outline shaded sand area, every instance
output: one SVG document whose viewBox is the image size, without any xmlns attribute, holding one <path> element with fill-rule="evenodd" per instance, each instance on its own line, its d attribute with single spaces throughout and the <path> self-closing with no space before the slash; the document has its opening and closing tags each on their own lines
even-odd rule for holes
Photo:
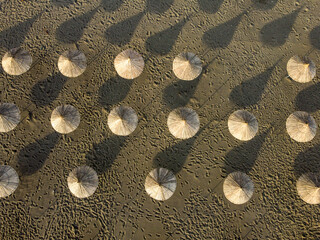
<svg viewBox="0 0 320 240">
<path fill-rule="evenodd" d="M 34 63 L 30 71 L 20 76 L 10 76 L 0 70 L 1 102 L 15 102 L 22 112 L 22 122 L 11 132 L 0 135 L 0 162 L 17 169 L 21 183 L 13 195 L 0 200 L 0 239 L 279 239 L 320 239 L 320 206 L 303 203 L 296 191 L 296 181 L 302 172 L 320 170 L 320 133 L 309 143 L 299 143 L 290 139 L 285 129 L 286 118 L 296 110 L 308 111 L 320 124 L 320 89 L 317 76 L 311 83 L 302 84 L 286 79 L 286 63 L 292 55 L 308 55 L 320 68 L 320 4 L 318 0 L 244 0 L 166 0 L 162 1 L 150 0 L 123 1 L 119 0 L 88 1 L 82 0 L 43 0 L 35 1 L 1 0 L 0 5 L 0 51 L 1 57 L 10 48 L 21 45 L 32 54 Z M 157 202 L 149 197 L 144 190 L 145 177 L 156 166 L 166 167 L 174 171 L 178 181 L 176 193 L 166 202 Z M 175 139 L 169 132 L 166 123 L 169 112 L 180 105 L 190 107 L 198 113 L 201 125 L 197 136 L 186 140 Z M 245 171 L 254 182 L 255 190 L 251 201 L 237 207 L 226 200 L 222 192 L 222 182 L 228 173 L 237 170 Z M 84 164 L 93 167 L 99 174 L 99 186 L 94 195 L 86 199 L 77 199 L 68 191 L 66 178 L 74 167 Z M 227 128 L 227 117 L 237 109 L 246 109 L 255 115 L 259 123 L 259 131 L 256 137 L 247 142 L 241 142 L 232 137 Z M 124 137 L 113 135 L 107 125 L 107 117 L 112 108 L 121 104 L 130 106 L 137 112 L 139 119 L 138 127 L 131 135 Z M 141 53 L 146 63 L 144 72 L 136 80 L 124 80 L 117 76 L 113 66 L 113 60 L 117 54 L 130 47 Z M 81 113 L 81 122 L 77 130 L 64 136 L 55 133 L 49 121 L 52 110 L 62 103 L 73 104 Z M 178 80 L 171 71 L 173 58 L 184 50 L 196 53 L 203 62 L 204 69 L 200 77 L 190 82 Z M 77 47 L 86 54 L 89 64 L 83 75 L 73 79 L 64 78 L 59 72 L 56 64 L 58 57 L 64 50 Z"/>
</svg>

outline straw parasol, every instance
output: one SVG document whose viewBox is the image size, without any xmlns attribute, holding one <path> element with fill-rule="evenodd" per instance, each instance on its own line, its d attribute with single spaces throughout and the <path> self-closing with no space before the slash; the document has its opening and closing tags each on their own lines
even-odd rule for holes
<svg viewBox="0 0 320 240">
<path fill-rule="evenodd" d="M 308 174 L 304 174 L 298 179 L 297 184 L 297 191 L 302 200 L 310 204 L 320 204 L 320 174 L 318 173 L 306 173 Z"/>
<path fill-rule="evenodd" d="M 223 184 L 223 191 L 226 198 L 231 202 L 235 204 L 241 204 L 245 203 L 250 200 L 253 194 L 254 190 L 254 185 L 252 181 L 249 176 L 242 172 L 237 171 L 239 172 L 234 172 L 229 174 L 225 180 Z"/>
<path fill-rule="evenodd" d="M 184 107 L 180 107 L 171 111 L 168 117 L 167 122 L 168 127 L 171 134 L 177 138 L 182 139 L 187 139 L 192 137 L 198 132 L 200 125 L 200 121 L 197 113 L 192 109 Z"/>
<path fill-rule="evenodd" d="M 5 72 L 6 72 L 11 75 L 20 75 L 26 72 L 30 69 L 32 62 L 32 58 L 28 51 L 25 50 L 21 48 L 13 48 L 6 53 L 2 59 L 2 66 Z"/>
<path fill-rule="evenodd" d="M 310 82 L 315 76 L 316 74 L 316 67 L 313 61 L 307 58 L 301 59 L 297 56 L 292 56 L 294 57 L 290 58 L 287 64 L 287 71 L 289 76 L 295 81 L 302 83 Z"/>
<path fill-rule="evenodd" d="M 85 71 L 86 67 L 86 58 L 84 54 L 78 50 L 68 50 L 63 53 L 60 56 L 58 60 L 58 66 L 59 70 L 64 76 L 71 77 L 77 77 L 83 73 Z"/>
<path fill-rule="evenodd" d="M 19 182 L 19 178 L 17 172 L 11 167 L 6 165 L 2 165 L 1 167 L 0 165 L 0 198 L 6 197 L 10 195 L 17 189 Z"/>
<path fill-rule="evenodd" d="M 69 188 L 72 194 L 79 198 L 85 198 L 91 196 L 96 190 L 98 186 L 98 176 L 97 174 L 91 167 L 87 166 L 81 166 L 74 168 L 70 173 L 67 179 L 68 185 Z"/>
<path fill-rule="evenodd" d="M 18 107 L 15 104 L 11 103 L 1 103 L 0 106 L 0 132 L 8 132 L 12 130 L 17 126 L 20 121 L 20 111 Z"/>
<path fill-rule="evenodd" d="M 62 105 L 53 110 L 51 117 L 51 124 L 54 129 L 58 132 L 62 134 L 66 134 L 69 133 L 73 131 L 79 126 L 80 122 L 80 115 L 77 109 L 74 107 L 70 105 Z"/>
<path fill-rule="evenodd" d="M 138 124 L 138 117 L 134 110 L 130 107 L 124 106 L 120 106 L 113 109 L 108 116 L 108 125 L 110 129 L 114 134 L 122 136 L 126 136 L 132 133 L 136 128 Z"/>
<path fill-rule="evenodd" d="M 170 171 L 168 169 L 162 168 L 156 168 L 151 171 L 146 178 L 145 185 L 145 189 L 148 195 L 153 198 L 159 201 L 163 201 L 168 199 L 172 196 L 176 189 L 177 183 L 175 175 Z"/>
<path fill-rule="evenodd" d="M 255 136 L 258 131 L 258 123 L 254 115 L 247 111 L 243 110 L 237 110 L 230 115 L 228 121 L 228 128 L 231 134 L 236 138 L 243 141 L 247 141 L 251 139 Z"/>
<path fill-rule="evenodd" d="M 115 68 L 119 76 L 126 79 L 132 79 L 136 78 L 143 72 L 144 66 L 144 61 L 141 55 L 137 52 L 131 49 L 127 49 L 116 56 L 114 63 Z"/>
<path fill-rule="evenodd" d="M 193 80 L 199 76 L 201 74 L 202 70 L 202 63 L 199 57 L 198 57 L 193 53 L 188 52 L 184 52 L 175 57 L 174 61 L 173 62 L 173 71 L 174 73 L 179 79 L 188 81 Z"/>
<path fill-rule="evenodd" d="M 306 142 L 310 141 L 315 137 L 317 128 L 317 125 L 314 119 L 309 113 L 301 111 L 297 111 L 293 113 L 287 118 L 286 124 L 286 128 L 288 133 L 291 138 L 298 142 Z"/>
</svg>

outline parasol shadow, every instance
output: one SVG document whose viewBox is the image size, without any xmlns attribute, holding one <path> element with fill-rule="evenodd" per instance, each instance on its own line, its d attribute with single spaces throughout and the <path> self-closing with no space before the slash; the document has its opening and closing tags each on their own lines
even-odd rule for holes
<svg viewBox="0 0 320 240">
<path fill-rule="evenodd" d="M 129 92 L 133 83 L 133 80 L 129 80 L 121 78 L 120 76 L 116 76 L 107 80 L 99 89 L 99 102 L 101 105 L 105 107 L 109 105 L 113 105 L 123 101 Z"/>
<path fill-rule="evenodd" d="M 295 159 L 294 166 L 294 172 L 296 177 L 298 178 L 303 174 L 310 172 L 317 173 L 320 171 L 320 145 L 316 145 L 312 147 L 303 152 L 300 152 Z"/>
<path fill-rule="evenodd" d="M 269 46 L 276 47 L 281 46 L 285 43 L 288 38 L 291 31 L 292 31 L 293 25 L 294 24 L 297 17 L 302 8 L 301 6 L 300 8 L 296 10 L 291 13 L 286 15 L 271 22 L 266 24 L 261 30 L 260 33 L 260 38 L 263 43 Z"/>
<path fill-rule="evenodd" d="M 117 157 L 127 138 L 123 136 L 113 135 L 112 136 L 106 139 L 99 143 L 93 145 L 93 148 L 87 153 L 86 157 L 87 161 L 87 165 L 91 166 L 93 168 L 100 174 L 104 173 L 106 171 L 110 168 Z"/>
<path fill-rule="evenodd" d="M 256 136 L 252 139 L 247 142 L 242 143 L 238 146 L 234 148 L 226 154 L 224 164 L 223 171 L 228 174 L 235 171 L 240 171 L 245 173 L 249 173 L 254 166 L 256 160 L 257 160 L 259 152 L 262 147 L 263 143 L 265 142 L 266 138 L 269 133 L 271 129 L 269 127 L 269 129 L 262 133 Z"/>
<path fill-rule="evenodd" d="M 217 12 L 224 1 L 225 0 L 198 0 L 198 3 L 201 10 L 207 13 L 208 13 L 212 14 Z"/>
<path fill-rule="evenodd" d="M 310 42 L 313 47 L 317 49 L 320 49 L 320 40 L 319 42 L 320 36 L 320 25 L 312 29 L 309 35 Z"/>
<path fill-rule="evenodd" d="M 166 11 L 170 8 L 174 1 L 175 0 L 160 0 L 162 1 L 156 0 L 146 0 L 146 9 L 148 12 L 160 14 L 160 13 L 164 13 Z"/>
<path fill-rule="evenodd" d="M 10 49 L 14 48 L 19 47 L 23 44 L 28 33 L 30 29 L 34 23 L 39 17 L 42 14 L 38 14 L 22 22 L 21 22 L 0 32 L 0 46 Z"/>
<path fill-rule="evenodd" d="M 209 47 L 213 49 L 220 48 L 226 48 L 230 44 L 232 40 L 236 30 L 243 16 L 246 12 L 247 11 L 244 11 L 237 16 L 226 22 L 212 28 L 205 32 L 202 38 L 202 41 Z"/>
<path fill-rule="evenodd" d="M 264 10 L 272 9 L 277 4 L 278 0 L 252 0 L 253 4 L 257 9 Z"/>
<path fill-rule="evenodd" d="M 115 45 L 122 46 L 128 44 L 131 40 L 136 29 L 139 23 L 144 15 L 144 12 L 141 12 L 126 19 L 122 21 L 112 25 L 105 31 L 106 40 Z"/>
<path fill-rule="evenodd" d="M 103 9 L 109 12 L 113 12 L 119 9 L 123 2 L 123 0 L 102 0 L 100 5 L 104 8 Z"/>
<path fill-rule="evenodd" d="M 20 174 L 25 175 L 31 175 L 35 173 L 43 167 L 45 163 L 51 152 L 54 148 L 60 138 L 61 135 L 55 132 L 54 132 L 50 134 L 41 139 L 29 144 L 20 151 L 18 155 L 18 169 Z"/>
<path fill-rule="evenodd" d="M 98 10 L 98 7 L 87 12 L 82 15 L 74 17 L 64 22 L 57 28 L 56 33 L 56 39 L 61 42 L 66 43 L 76 43 L 80 40 L 83 35 L 84 30 L 90 21 Z"/>
<path fill-rule="evenodd" d="M 268 82 L 275 68 L 281 59 L 278 61 L 270 67 L 268 68 L 263 72 L 243 82 L 232 90 L 230 94 L 229 99 L 238 106 L 241 107 L 245 107 L 253 105 L 258 103 L 262 98 L 263 93 Z"/>
<path fill-rule="evenodd" d="M 199 76 L 197 79 L 190 81 L 185 81 L 181 80 L 177 82 L 174 82 L 165 88 L 163 94 L 163 99 L 166 105 L 173 109 L 187 105 L 190 100 L 194 94 L 198 85 L 200 81 L 200 80 Z"/>
<path fill-rule="evenodd" d="M 164 55 L 168 54 L 172 49 L 182 29 L 186 23 L 186 19 L 183 19 L 177 23 L 151 36 L 147 39 L 145 44 L 148 51 L 155 54 Z"/>
<path fill-rule="evenodd" d="M 162 151 L 157 154 L 153 160 L 153 167 L 156 168 L 160 167 L 169 169 L 170 170 L 175 174 L 181 171 L 189 155 L 196 140 L 201 134 L 211 123 L 211 121 L 202 127 L 200 129 L 194 136 L 188 139 L 185 139 L 181 140 L 177 143 L 172 146 L 167 147 Z"/>
<path fill-rule="evenodd" d="M 48 105 L 54 101 L 58 96 L 64 85 L 68 79 L 59 72 L 59 73 L 56 74 L 38 82 L 32 87 L 31 94 L 31 99 L 33 103 L 37 106 L 44 106 Z"/>
<path fill-rule="evenodd" d="M 302 111 L 311 112 L 315 112 L 319 110 L 320 108 L 320 83 L 316 83 L 306 88 L 299 92 L 295 98 L 295 105 L 298 110 Z"/>
</svg>

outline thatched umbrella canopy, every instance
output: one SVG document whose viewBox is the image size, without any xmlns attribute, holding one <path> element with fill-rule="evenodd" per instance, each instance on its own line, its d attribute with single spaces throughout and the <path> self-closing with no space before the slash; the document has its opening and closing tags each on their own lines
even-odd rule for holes
<svg viewBox="0 0 320 240">
<path fill-rule="evenodd" d="M 20 121 L 21 116 L 20 115 L 20 111 L 18 107 L 15 104 L 11 103 L 1 103 L 0 106 L 0 132 L 8 132 L 12 130 L 17 126 Z"/>
<path fill-rule="evenodd" d="M 247 111 L 243 110 L 237 110 L 231 114 L 228 120 L 228 128 L 231 134 L 236 138 L 243 141 L 247 141 L 251 139 L 255 136 L 258 131 L 258 124 L 257 120 L 254 115 Z"/>
<path fill-rule="evenodd" d="M 286 128 L 288 133 L 291 138 L 298 142 L 306 142 L 310 141 L 315 137 L 317 128 L 317 125 L 314 119 L 309 113 L 301 111 L 297 111 L 293 113 L 287 118 L 286 124 Z"/>
<path fill-rule="evenodd" d="M 86 63 L 86 59 L 85 54 L 78 50 L 68 50 L 61 54 L 58 60 L 58 66 L 59 70 L 63 75 L 71 78 L 80 76 L 85 70 L 87 65 Z"/>
<path fill-rule="evenodd" d="M 144 66 L 144 61 L 141 55 L 137 52 L 131 49 L 127 49 L 116 56 L 114 63 L 115 68 L 119 76 L 126 79 L 132 79 L 136 78 L 143 72 Z"/>
<path fill-rule="evenodd" d="M 19 182 L 19 178 L 17 172 L 11 167 L 6 165 L 2 165 L 1 167 L 0 165 L 0 198 L 6 197 L 10 195 L 15 191 L 18 186 Z"/>
<path fill-rule="evenodd" d="M 223 191 L 226 198 L 231 202 L 235 204 L 243 204 L 250 200 L 253 194 L 254 190 L 254 185 L 252 181 L 249 176 L 242 172 L 234 172 L 230 174 L 229 174 L 225 180 L 223 186 Z"/>
<path fill-rule="evenodd" d="M 301 59 L 301 58 L 297 56 L 292 56 L 294 57 L 290 58 L 287 64 L 287 71 L 290 78 L 297 82 L 304 83 L 309 82 L 315 77 L 316 73 L 316 67 L 313 61 L 307 58 Z"/>
<path fill-rule="evenodd" d="M 85 198 L 91 196 L 96 190 L 98 186 L 98 182 L 99 182 L 97 173 L 90 167 L 88 166 L 80 166 L 75 168 L 70 172 L 70 173 L 67 179 L 68 185 L 69 188 L 72 194 L 79 198 Z"/>
<path fill-rule="evenodd" d="M 173 62 L 173 71 L 174 73 L 179 79 L 188 81 L 193 80 L 199 76 L 201 74 L 202 70 L 202 63 L 199 57 L 198 57 L 193 53 L 187 52 L 183 52 L 185 53 L 182 53 L 177 56 L 176 57 Z"/>
<path fill-rule="evenodd" d="M 184 107 L 180 107 L 171 111 L 168 117 L 167 122 L 168 127 L 171 134 L 177 138 L 182 139 L 187 139 L 192 137 L 198 132 L 200 125 L 200 121 L 197 113 L 192 109 Z"/>
<path fill-rule="evenodd" d="M 320 174 L 318 173 L 306 173 L 308 174 L 304 174 L 298 179 L 297 184 L 297 191 L 302 200 L 310 204 L 320 204 Z"/>
<path fill-rule="evenodd" d="M 132 133 L 136 128 L 138 124 L 138 117 L 134 110 L 130 107 L 124 106 L 120 106 L 113 109 L 108 116 L 108 125 L 110 129 L 114 134 L 122 136 L 126 136 Z"/>
<path fill-rule="evenodd" d="M 74 107 L 70 105 L 62 105 L 58 107 L 52 112 L 51 119 L 51 124 L 54 129 L 58 132 L 62 134 L 66 134 L 71 132 L 73 131 L 79 126 L 80 122 L 80 115 L 77 109 Z"/>
<path fill-rule="evenodd" d="M 25 50 L 21 48 L 13 48 L 6 53 L 2 59 L 2 66 L 5 72 L 6 72 L 11 75 L 20 75 L 26 72 L 30 69 L 32 62 L 32 58 L 28 51 Z"/>
<path fill-rule="evenodd" d="M 163 201 L 168 199 L 172 196 L 176 189 L 177 183 L 175 175 L 170 171 L 168 169 L 162 168 L 156 168 L 151 171 L 146 178 L 145 185 L 145 189 L 148 195 L 153 198 L 159 201 Z"/>
</svg>

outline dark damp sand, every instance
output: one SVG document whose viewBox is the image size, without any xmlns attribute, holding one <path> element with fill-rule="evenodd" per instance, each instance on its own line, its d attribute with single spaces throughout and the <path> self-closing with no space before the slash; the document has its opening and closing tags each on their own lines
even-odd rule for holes
<svg viewBox="0 0 320 240">
<path fill-rule="evenodd" d="M 320 140 L 318 133 L 311 143 L 297 143 L 290 139 L 285 130 L 286 117 L 295 110 L 308 110 L 320 122 L 318 77 L 312 83 L 300 84 L 286 79 L 286 62 L 294 54 L 305 55 L 315 47 L 309 55 L 319 67 L 319 20 L 320 3 L 316 0 L 295 1 L 267 0 L 258 2 L 225 0 L 216 1 L 202 0 L 167 0 L 159 5 L 157 1 L 131 1 L 105 0 L 99 8 L 100 1 L 69 0 L 25 1 L 0 1 L 0 42 L 1 56 L 9 48 L 21 45 L 31 52 L 35 63 L 30 71 L 19 77 L 8 76 L 1 70 L 1 101 L 14 102 L 22 109 L 22 121 L 14 131 L 0 135 L 1 164 L 9 164 L 19 172 L 21 183 L 13 195 L 0 201 L 0 239 L 223 239 L 320 239 L 319 221 L 320 207 L 305 204 L 298 196 L 295 188 L 296 180 L 302 172 L 319 170 Z M 196 110 L 203 126 L 210 122 L 196 137 L 183 141 L 172 138 L 167 128 L 166 119 L 171 109 L 185 105 Z M 144 193 L 144 177 L 155 166 L 169 167 L 177 173 L 178 185 L 175 193 L 166 203 L 155 202 Z M 222 194 L 222 182 L 229 171 L 242 170 L 249 174 L 255 185 L 254 195 L 250 202 L 241 206 L 231 205 Z M 99 187 L 92 197 L 82 200 L 73 197 L 67 187 L 66 179 L 72 168 L 85 163 L 95 168 L 99 174 Z M 259 121 L 259 133 L 251 142 L 239 142 L 230 135 L 227 128 L 227 117 L 235 110 L 244 108 L 253 113 Z M 112 134 L 106 125 L 108 112 L 119 104 L 131 105 L 139 114 L 139 126 L 129 137 L 119 137 Z M 130 46 L 143 54 L 147 66 L 140 77 L 132 81 L 119 78 L 113 67 L 114 56 Z M 55 107 L 64 102 L 74 105 L 81 112 L 81 123 L 76 131 L 66 136 L 55 135 L 49 121 L 51 112 Z M 195 52 L 203 61 L 205 68 L 199 79 L 191 82 L 180 82 L 170 70 L 174 56 L 183 51 Z M 66 79 L 59 74 L 56 64 L 59 54 L 66 49 L 76 47 L 74 41 L 86 55 L 89 61 L 87 71 L 76 79 Z"/>
</svg>

